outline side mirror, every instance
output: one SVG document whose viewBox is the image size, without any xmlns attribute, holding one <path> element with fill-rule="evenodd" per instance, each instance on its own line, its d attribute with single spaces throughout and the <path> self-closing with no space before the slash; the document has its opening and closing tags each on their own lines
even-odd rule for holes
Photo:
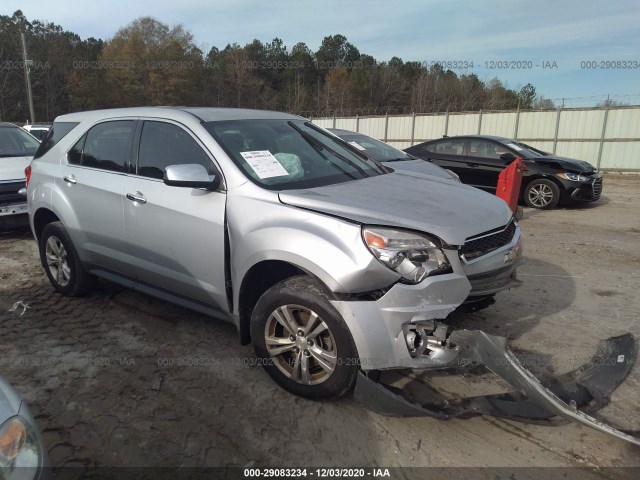
<svg viewBox="0 0 640 480">
<path fill-rule="evenodd" d="M 504 160 L 505 162 L 510 163 L 514 160 L 516 159 L 516 157 L 513 153 L 509 152 L 507 152 L 500 155 L 500 159 Z"/>
<path fill-rule="evenodd" d="M 169 186 L 197 188 L 205 188 L 211 190 L 215 190 L 220 184 L 220 175 L 209 175 L 205 167 L 200 164 L 183 164 L 181 165 L 171 165 L 166 167 L 163 177 L 163 182 Z"/>
</svg>

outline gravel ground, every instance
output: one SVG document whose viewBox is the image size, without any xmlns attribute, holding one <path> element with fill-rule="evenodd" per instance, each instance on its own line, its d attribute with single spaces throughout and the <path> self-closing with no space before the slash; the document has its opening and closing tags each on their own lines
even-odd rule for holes
<svg viewBox="0 0 640 480">
<path fill-rule="evenodd" d="M 368 411 L 350 396 L 334 402 L 311 402 L 288 394 L 275 385 L 256 363 L 251 347 L 239 347 L 235 327 L 105 282 L 86 298 L 64 298 L 53 291 L 39 263 L 37 247 L 28 231 L 0 234 L 0 298 L 7 306 L 20 299 L 31 305 L 24 317 L 3 313 L 0 325 L 0 372 L 27 400 L 41 429 L 52 463 L 57 466 L 337 466 L 588 467 L 590 475 L 616 477 L 621 472 L 603 467 L 640 467 L 640 448 L 579 425 L 541 426 L 487 417 L 444 421 L 428 418 L 388 418 Z M 478 328 L 508 337 L 514 350 L 537 351 L 548 360 L 547 371 L 567 372 L 591 358 L 600 339 L 630 331 L 640 339 L 640 301 L 640 176 L 606 175 L 603 198 L 595 204 L 548 211 L 526 210 L 521 224 L 524 236 L 526 263 L 518 270 L 524 286 L 498 295 L 496 305 L 475 314 L 454 314 L 451 325 Z M 623 428 L 640 432 L 640 367 L 636 367 L 599 415 Z M 433 384 L 448 385 L 441 376 Z M 159 391 L 151 387 L 161 379 Z"/>
</svg>

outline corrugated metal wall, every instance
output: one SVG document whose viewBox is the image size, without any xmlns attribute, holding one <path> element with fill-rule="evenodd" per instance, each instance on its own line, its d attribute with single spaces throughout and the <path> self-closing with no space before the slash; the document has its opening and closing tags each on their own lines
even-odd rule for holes
<svg viewBox="0 0 640 480">
<path fill-rule="evenodd" d="M 470 112 L 443 114 L 428 114 L 312 119 L 315 123 L 326 128 L 340 128 L 360 132 L 387 142 L 399 148 L 405 148 L 414 144 L 448 135 L 488 134 L 518 139 L 542 150 L 556 153 L 564 156 L 586 160 L 604 170 L 640 171 L 640 106 L 587 109 L 565 109 L 549 111 Z"/>
</svg>

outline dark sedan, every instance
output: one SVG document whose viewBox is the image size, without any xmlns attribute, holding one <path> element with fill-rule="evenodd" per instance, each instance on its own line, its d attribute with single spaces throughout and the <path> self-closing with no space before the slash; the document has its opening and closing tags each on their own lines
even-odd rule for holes
<svg viewBox="0 0 640 480">
<path fill-rule="evenodd" d="M 592 165 L 587 162 L 563 157 L 541 151 L 518 141 L 496 136 L 476 135 L 448 137 L 422 143 L 403 150 L 412 155 L 434 163 L 457 174 L 462 182 L 495 193 L 499 173 L 517 157 L 521 157 L 527 169 L 524 174 L 520 195 L 522 200 L 530 207 L 544 209 L 552 208 L 560 203 L 579 202 L 591 202 L 599 199 L 602 191 L 602 177 Z"/>
</svg>

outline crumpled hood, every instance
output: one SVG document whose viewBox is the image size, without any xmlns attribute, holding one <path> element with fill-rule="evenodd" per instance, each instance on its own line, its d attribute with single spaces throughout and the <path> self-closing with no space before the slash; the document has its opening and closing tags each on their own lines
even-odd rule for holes
<svg viewBox="0 0 640 480">
<path fill-rule="evenodd" d="M 585 161 L 553 155 L 532 159 L 529 161 L 534 161 L 539 164 L 546 165 L 564 171 L 575 173 L 591 173 L 596 171 L 595 167 L 589 163 Z"/>
<path fill-rule="evenodd" d="M 435 235 L 451 245 L 462 245 L 467 238 L 508 224 L 510 217 L 506 203 L 497 197 L 472 187 L 449 181 L 396 171 L 397 172 L 333 185 L 301 190 L 291 190 L 280 192 L 280 200 L 285 204 L 325 213 L 365 224 L 391 226 L 411 229 Z"/>
<path fill-rule="evenodd" d="M 25 179 L 25 169 L 30 163 L 32 159 L 32 156 L 23 156 L 19 157 L 0 157 L 0 182 L 10 180 L 21 180 Z"/>
</svg>

